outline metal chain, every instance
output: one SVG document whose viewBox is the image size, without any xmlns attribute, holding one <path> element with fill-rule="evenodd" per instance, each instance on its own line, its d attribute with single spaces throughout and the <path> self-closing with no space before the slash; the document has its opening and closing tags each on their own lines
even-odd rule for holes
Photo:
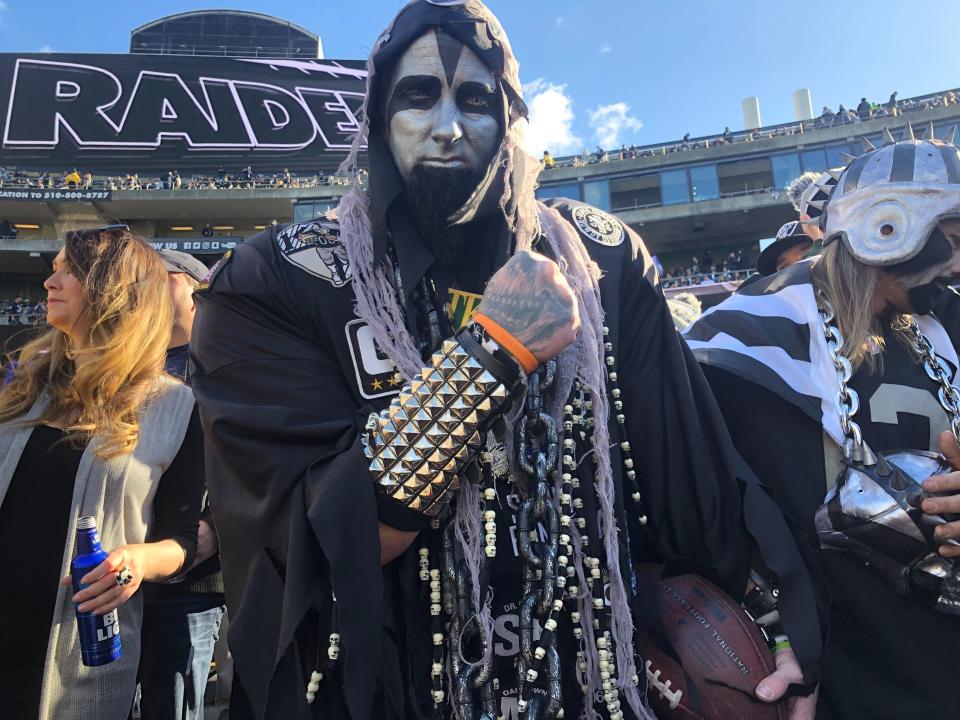
<svg viewBox="0 0 960 720">
<path fill-rule="evenodd" d="M 517 661 L 519 710 L 525 718 L 549 720 L 558 716 L 562 703 L 559 660 L 556 649 L 556 615 L 562 608 L 562 601 L 555 599 L 557 563 L 559 543 L 559 518 L 552 491 L 559 454 L 559 442 L 556 421 L 545 409 L 542 393 L 551 387 L 556 375 L 556 363 L 552 360 L 529 378 L 523 414 L 517 426 L 517 464 L 526 476 L 525 499 L 518 508 L 517 541 L 523 572 L 519 627 L 520 651 Z M 546 696 L 531 697 L 530 688 L 543 671 L 548 688 Z M 533 635 L 535 619 L 543 630 L 535 651 Z M 541 524 L 545 530 L 545 537 L 541 538 L 538 532 Z"/>
<path fill-rule="evenodd" d="M 944 360 L 935 354 L 934 349 L 927 337 L 923 335 L 915 318 L 911 317 L 906 329 L 914 344 L 914 348 L 923 363 L 926 374 L 938 387 L 937 396 L 950 421 L 951 430 L 956 438 L 960 441 L 960 392 L 952 383 L 950 379 L 951 370 Z"/>
<path fill-rule="evenodd" d="M 455 534 L 455 524 L 452 520 L 443 529 L 444 598 L 446 611 L 450 618 L 447 637 L 456 717 L 462 720 L 494 720 L 497 716 L 496 700 L 494 691 L 496 683 L 493 677 L 493 656 L 489 651 L 491 640 L 479 620 L 472 601 L 472 586 L 465 562 L 458 555 Z M 482 711 L 478 719 L 475 713 L 475 691 L 480 691 Z M 472 661 L 466 657 L 467 647 L 476 650 L 478 660 Z"/>
<path fill-rule="evenodd" d="M 845 439 L 843 450 L 845 457 L 869 465 L 876 463 L 873 454 L 863 441 L 861 428 L 853 418 L 860 406 L 858 394 L 848 384 L 853 374 L 851 362 L 840 351 L 844 341 L 836 321 L 834 309 L 828 300 L 821 296 L 818 300 L 818 311 L 828 350 L 836 372 L 839 389 L 835 401 Z M 950 380 L 951 369 L 935 352 L 931 343 L 921 330 L 915 318 L 911 316 L 905 326 L 899 329 L 907 333 L 928 377 L 938 385 L 937 398 L 948 416 L 953 434 L 960 442 L 960 393 Z"/>
<path fill-rule="evenodd" d="M 860 425 L 852 418 L 859 411 L 860 403 L 858 393 L 847 385 L 853 374 L 851 361 L 840 353 L 844 342 L 835 318 L 835 311 L 831 303 L 821 296 L 818 300 L 818 311 L 828 351 L 836 372 L 839 389 L 835 397 L 835 406 L 839 415 L 841 428 L 845 436 L 843 451 L 845 458 L 872 464 L 869 460 L 872 455 L 864 445 Z"/>
</svg>

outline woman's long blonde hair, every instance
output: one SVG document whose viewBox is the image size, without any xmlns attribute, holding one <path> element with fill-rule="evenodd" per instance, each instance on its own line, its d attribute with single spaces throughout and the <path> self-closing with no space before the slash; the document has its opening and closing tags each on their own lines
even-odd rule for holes
<svg viewBox="0 0 960 720">
<path fill-rule="evenodd" d="M 85 442 L 97 436 L 96 454 L 104 459 L 128 453 L 136 446 L 140 432 L 139 415 L 164 370 L 165 354 L 173 326 L 166 270 L 154 248 L 124 227 L 119 229 L 68 232 L 64 247 L 67 267 L 83 287 L 84 306 L 77 326 L 87 328 L 83 342 L 76 342 L 61 330 L 53 328 L 23 347 L 15 357 L 14 380 L 0 391 L 0 423 L 23 418 L 44 391 L 51 400 L 42 415 L 30 424 L 64 424 L 70 441 Z"/>
<path fill-rule="evenodd" d="M 839 238 L 825 247 L 812 269 L 812 278 L 815 291 L 827 299 L 833 306 L 838 326 L 844 341 L 840 352 L 850 360 L 854 370 L 864 364 L 872 370 L 881 366 L 882 353 L 871 351 L 883 348 L 883 335 L 880 318 L 876 316 L 873 301 L 878 284 L 879 268 L 859 263 Z"/>
</svg>

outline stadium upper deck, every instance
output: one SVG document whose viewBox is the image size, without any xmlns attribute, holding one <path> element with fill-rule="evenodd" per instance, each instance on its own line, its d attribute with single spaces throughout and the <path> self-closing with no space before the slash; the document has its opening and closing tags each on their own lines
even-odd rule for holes
<svg viewBox="0 0 960 720">
<path fill-rule="evenodd" d="M 310 219 L 335 204 L 345 187 L 330 179 L 356 128 L 364 74 L 361 63 L 264 57 L 252 46 L 247 57 L 198 57 L 183 58 L 172 48 L 167 55 L 0 56 L 0 105 L 8 108 L 0 151 L 0 231 L 8 220 L 17 236 L 0 237 L 0 297 L 4 281 L 42 276 L 66 229 L 123 221 L 158 245 L 214 256 L 272 223 Z M 638 230 L 669 271 L 688 267 L 691 257 L 709 251 L 715 258 L 742 251 L 751 267 L 759 239 L 771 237 L 794 213 L 782 191 L 786 184 L 805 170 L 821 171 L 840 164 L 840 153 L 858 154 L 861 134 L 876 139 L 885 125 L 895 132 L 910 120 L 920 135 L 931 121 L 938 135 L 960 120 L 954 90 L 900 101 L 886 116 L 848 124 L 828 124 L 821 119 L 626 149 L 559 159 L 541 175 L 540 197 L 567 196 L 610 210 Z"/>
</svg>

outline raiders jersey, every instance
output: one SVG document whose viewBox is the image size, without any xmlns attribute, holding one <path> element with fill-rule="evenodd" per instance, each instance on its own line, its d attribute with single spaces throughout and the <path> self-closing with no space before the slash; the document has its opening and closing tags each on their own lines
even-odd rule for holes
<svg viewBox="0 0 960 720">
<path fill-rule="evenodd" d="M 930 718 L 955 718 L 960 694 L 954 679 L 960 667 L 955 649 L 960 645 L 960 619 L 936 612 L 910 597 L 899 596 L 868 564 L 851 555 L 834 551 L 817 551 L 814 562 L 822 577 L 821 603 L 829 616 L 829 637 L 819 694 L 818 720 Z M 817 406 L 787 400 L 792 395 L 776 382 L 762 383 L 763 373 L 740 373 L 733 362 L 713 363 L 709 352 L 700 351 L 701 362 L 735 444 L 795 526 L 798 540 L 813 549 L 819 548 L 812 518 L 842 468 L 837 442 L 824 430 Z M 886 323 L 873 370 L 862 365 L 848 384 L 859 394 L 860 408 L 855 417 L 869 446 L 878 452 L 900 449 L 939 450 L 937 437 L 948 426 L 946 414 L 937 400 L 936 389 L 908 343 Z M 743 347 L 766 347 L 773 337 L 798 330 L 783 318 L 775 316 L 767 329 L 760 329 L 768 318 L 739 315 L 734 319 Z M 709 331 L 703 326 L 692 333 L 695 338 L 717 337 L 716 324 L 724 321 L 733 333 L 731 318 L 720 317 Z M 790 357 L 800 357 L 800 343 L 786 343 Z M 942 341 L 934 346 L 940 353 L 951 354 Z"/>
</svg>

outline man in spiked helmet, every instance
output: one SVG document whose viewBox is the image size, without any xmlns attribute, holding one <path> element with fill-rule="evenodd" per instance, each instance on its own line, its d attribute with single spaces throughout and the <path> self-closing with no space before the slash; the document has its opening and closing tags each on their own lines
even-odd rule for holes
<svg viewBox="0 0 960 720">
<path fill-rule="evenodd" d="M 819 695 L 817 718 L 955 718 L 960 704 L 956 656 L 960 635 L 960 451 L 960 394 L 955 387 L 959 336 L 956 322 L 942 323 L 932 309 L 943 307 L 944 285 L 960 271 L 960 154 L 952 139 L 934 139 L 932 125 L 920 140 L 908 124 L 899 142 L 885 129 L 882 148 L 865 143 L 865 152 L 819 180 L 811 207 L 818 212 L 824 245 L 823 254 L 759 281 L 707 312 L 685 335 L 705 371 L 738 449 L 763 481 L 773 487 L 781 507 L 820 548 L 816 558 L 829 592 L 829 637 Z M 955 316 L 956 294 L 945 305 Z"/>
<path fill-rule="evenodd" d="M 808 681 L 815 676 L 821 638 L 812 585 L 783 517 L 733 451 L 701 372 L 675 332 L 651 260 L 640 239 L 616 218 L 577 201 L 537 202 L 533 194 L 539 165 L 519 148 L 526 115 L 516 61 L 500 23 L 479 0 L 416 0 L 403 8 L 373 46 L 362 130 L 343 169 L 358 178 L 358 150 L 366 146 L 369 176 L 346 195 L 333 218 L 271 229 L 245 243 L 215 269 L 198 296 L 192 378 L 207 436 L 208 480 L 221 547 L 236 672 L 244 694 L 231 706 L 231 718 L 462 718 L 651 717 L 634 629 L 650 619 L 635 615 L 637 561 L 662 561 L 669 572 L 698 572 L 742 599 L 751 576 L 752 599 L 765 604 L 780 592 L 780 612 Z M 792 652 L 783 649 L 762 693 L 772 701 L 802 676 Z"/>
</svg>

